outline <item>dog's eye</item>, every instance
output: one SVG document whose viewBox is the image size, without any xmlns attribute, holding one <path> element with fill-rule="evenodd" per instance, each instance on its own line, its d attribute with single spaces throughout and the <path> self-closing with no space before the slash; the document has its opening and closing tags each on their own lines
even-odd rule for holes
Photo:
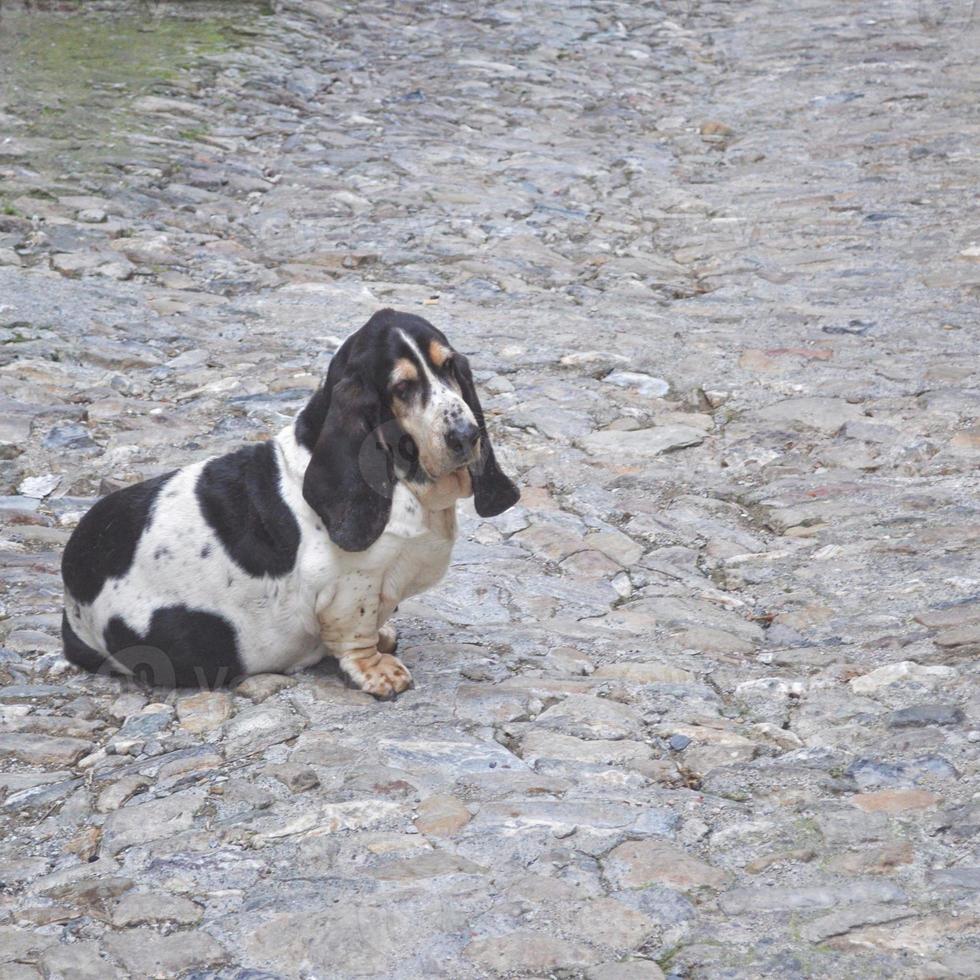
<svg viewBox="0 0 980 980">
<path fill-rule="evenodd" d="M 437 370 L 441 373 L 450 373 L 453 367 L 454 354 L 449 354 L 444 360 Z"/>
<path fill-rule="evenodd" d="M 404 399 L 408 397 L 411 391 L 412 383 L 408 381 L 400 381 L 393 386 L 391 390 L 393 395 L 401 399 Z"/>
</svg>

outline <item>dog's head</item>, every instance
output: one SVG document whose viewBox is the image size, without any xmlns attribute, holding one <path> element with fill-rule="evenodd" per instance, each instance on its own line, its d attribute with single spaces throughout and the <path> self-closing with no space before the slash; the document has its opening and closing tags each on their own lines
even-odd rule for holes
<svg viewBox="0 0 980 980">
<path fill-rule="evenodd" d="M 342 345 L 332 360 L 325 383 L 297 419 L 297 440 L 312 452 L 303 485 L 304 498 L 323 520 L 332 540 L 347 551 L 363 551 L 378 538 L 387 523 L 395 484 L 399 479 L 425 486 L 455 473 L 470 479 L 460 481 L 461 488 L 472 482 L 476 511 L 482 516 L 495 516 L 517 503 L 519 492 L 497 465 L 467 359 L 451 347 L 445 336 L 422 317 L 386 309 L 377 313 Z"/>
</svg>

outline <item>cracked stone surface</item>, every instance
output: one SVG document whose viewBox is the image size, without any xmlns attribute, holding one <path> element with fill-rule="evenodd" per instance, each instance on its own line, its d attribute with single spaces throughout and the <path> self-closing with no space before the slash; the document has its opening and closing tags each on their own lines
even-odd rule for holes
<svg viewBox="0 0 980 980">
<path fill-rule="evenodd" d="M 980 650 L 980 392 L 978 186 L 977 18 L 970 0 L 784 4 L 525 0 L 522 4 L 328 2 L 119 4 L 97 0 L 79 11 L 0 6 L 0 972 L 6 977 L 255 977 L 908 978 L 977 976 L 980 948 L 977 654 Z M 265 675 L 238 692 L 156 692 L 78 673 L 60 658 L 60 552 L 78 518 L 101 493 L 274 433 L 304 404 L 343 337 L 384 305 L 428 315 L 472 360 L 499 455 L 525 492 L 519 508 L 488 522 L 465 508 L 453 567 L 443 584 L 400 609 L 401 651 L 417 685 L 390 705 L 345 688 L 327 665 L 286 680 Z"/>
</svg>

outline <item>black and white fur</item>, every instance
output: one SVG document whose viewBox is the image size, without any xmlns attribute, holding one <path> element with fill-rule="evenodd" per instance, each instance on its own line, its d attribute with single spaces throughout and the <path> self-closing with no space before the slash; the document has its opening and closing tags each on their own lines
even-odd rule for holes
<svg viewBox="0 0 980 980">
<path fill-rule="evenodd" d="M 385 624 L 401 600 L 433 586 L 447 570 L 456 533 L 455 500 L 473 491 L 478 514 L 492 517 L 515 504 L 520 493 L 497 465 L 466 358 L 451 349 L 444 335 L 420 317 L 383 309 L 344 343 L 332 360 L 326 380 L 294 422 L 273 438 L 109 494 L 86 513 L 66 546 L 62 566 L 65 589 L 63 635 L 66 658 L 87 670 L 134 674 L 160 686 L 225 685 L 251 673 L 296 671 L 332 654 L 354 684 L 380 697 L 392 696 L 412 683 L 407 670 L 393 655 L 395 633 Z"/>
</svg>

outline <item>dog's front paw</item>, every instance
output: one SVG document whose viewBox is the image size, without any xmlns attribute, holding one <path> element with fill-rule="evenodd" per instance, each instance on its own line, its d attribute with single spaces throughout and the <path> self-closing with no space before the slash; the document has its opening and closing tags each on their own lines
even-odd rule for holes
<svg viewBox="0 0 980 980">
<path fill-rule="evenodd" d="M 413 685 L 411 674 L 401 661 L 389 654 L 379 652 L 365 658 L 345 657 L 340 660 L 341 668 L 354 684 L 363 691 L 383 700 L 391 699 Z"/>
</svg>

